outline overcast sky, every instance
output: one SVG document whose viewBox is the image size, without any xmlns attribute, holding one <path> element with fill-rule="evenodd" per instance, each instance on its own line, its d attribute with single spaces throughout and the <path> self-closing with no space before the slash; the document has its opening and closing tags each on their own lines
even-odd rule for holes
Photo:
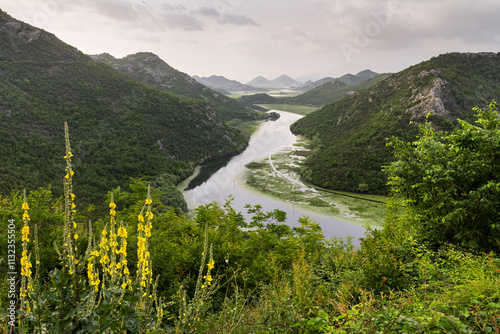
<svg viewBox="0 0 500 334">
<path fill-rule="evenodd" d="M 150 51 L 157 54 L 172 67 L 191 75 L 208 76 L 214 74 L 247 83 L 259 74 L 271 79 L 285 73 L 298 80 L 317 79 L 327 76 L 337 77 L 349 72 L 354 74 L 365 69 L 370 69 L 376 72 L 396 72 L 442 53 L 457 51 L 461 52 L 500 51 L 500 0 L 494 0 L 223 0 L 0 0 L 0 8 L 15 18 L 52 32 L 65 42 L 88 54 L 108 52 L 117 58 L 141 51 Z"/>
</svg>

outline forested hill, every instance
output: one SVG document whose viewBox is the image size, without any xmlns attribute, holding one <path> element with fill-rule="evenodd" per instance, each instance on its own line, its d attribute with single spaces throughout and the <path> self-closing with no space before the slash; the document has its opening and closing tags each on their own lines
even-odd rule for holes
<svg viewBox="0 0 500 334">
<path fill-rule="evenodd" d="M 0 10 L 0 155 L 3 161 L 0 165 L 0 195 L 24 188 L 29 190 L 52 184 L 57 195 L 61 193 L 60 181 L 64 174 L 64 147 L 63 124 L 68 121 L 74 157 L 77 198 L 86 199 L 86 203 L 101 203 L 103 194 L 116 186 L 128 184 L 130 177 L 151 177 L 168 172 L 178 178 L 186 176 L 194 163 L 237 153 L 247 146 L 246 138 L 238 131 L 226 125 L 207 103 L 170 94 L 133 79 L 104 64 L 98 63 L 49 33 L 16 20 Z"/>
<path fill-rule="evenodd" d="M 305 117 L 293 124 L 291 128 L 293 132 L 315 138 L 313 154 L 308 158 L 302 172 L 303 177 L 315 184 L 326 188 L 353 191 L 366 191 L 376 193 L 385 193 L 387 180 L 380 168 L 391 160 L 391 151 L 386 145 L 386 139 L 394 135 L 406 140 L 414 140 L 418 128 L 409 122 L 423 122 L 429 112 L 429 119 L 439 128 L 447 130 L 455 127 L 457 118 L 469 119 L 474 106 L 483 107 L 494 99 L 500 97 L 500 53 L 450 53 L 438 56 L 392 75 L 368 89 L 352 94 Z"/>
<path fill-rule="evenodd" d="M 117 59 L 108 54 L 95 55 L 91 56 L 94 60 L 107 64 L 117 70 L 131 77 L 142 81 L 162 90 L 199 100 L 209 103 L 214 112 L 226 121 L 237 119 L 244 120 L 252 120 L 260 118 L 266 118 L 267 114 L 262 113 L 258 113 L 244 106 L 233 99 L 213 90 L 197 81 L 187 74 L 179 71 L 169 65 L 158 56 L 150 52 L 141 52 L 119 59 Z"/>
<path fill-rule="evenodd" d="M 320 107 L 336 101 L 342 98 L 351 92 L 363 90 L 371 86 L 388 77 L 390 74 L 378 74 L 374 77 L 359 81 L 354 84 L 350 85 L 340 80 L 330 81 L 307 91 L 299 95 L 292 97 L 281 98 L 280 100 L 284 103 Z"/>
</svg>

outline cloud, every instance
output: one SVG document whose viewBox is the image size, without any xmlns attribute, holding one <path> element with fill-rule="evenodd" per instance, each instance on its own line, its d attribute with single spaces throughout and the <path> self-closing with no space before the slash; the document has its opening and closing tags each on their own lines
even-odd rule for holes
<svg viewBox="0 0 500 334">
<path fill-rule="evenodd" d="M 190 10 L 190 15 L 198 16 L 211 17 L 220 17 L 221 14 L 213 7 L 203 6 L 196 6 Z"/>
<path fill-rule="evenodd" d="M 249 17 L 242 15 L 224 13 L 220 16 L 219 21 L 222 24 L 231 24 L 239 26 L 249 25 L 252 26 L 259 26 L 254 20 Z"/>
</svg>

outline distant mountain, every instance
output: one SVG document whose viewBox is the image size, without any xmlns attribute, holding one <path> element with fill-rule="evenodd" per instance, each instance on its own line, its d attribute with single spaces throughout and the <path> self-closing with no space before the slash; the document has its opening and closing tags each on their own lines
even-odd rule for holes
<svg viewBox="0 0 500 334">
<path fill-rule="evenodd" d="M 299 86 L 303 84 L 295 80 L 286 75 L 282 75 L 272 80 L 269 80 L 262 76 L 258 76 L 251 81 L 246 84 L 251 85 L 255 87 L 262 88 L 285 88 L 295 86 Z"/>
<path fill-rule="evenodd" d="M 367 191 L 373 193 L 387 193 L 387 179 L 380 167 L 387 164 L 392 160 L 391 149 L 386 146 L 386 139 L 394 135 L 404 140 L 413 141 L 418 131 L 414 123 L 423 123 L 430 112 L 429 119 L 437 129 L 450 130 L 457 124 L 457 118 L 470 120 L 473 106 L 483 107 L 494 99 L 500 97 L 500 53 L 450 53 L 438 56 L 392 75 L 367 89 L 353 93 L 306 116 L 293 124 L 291 128 L 293 132 L 315 138 L 316 148 L 308 159 L 302 170 L 302 177 L 315 184 L 325 188 L 352 191 Z"/>
<path fill-rule="evenodd" d="M 209 77 L 205 77 L 193 76 L 194 79 L 203 84 L 215 90 L 223 90 L 228 92 L 245 91 L 255 91 L 260 90 L 250 85 L 246 85 L 239 82 L 235 80 L 228 79 L 222 76 L 213 75 Z"/>
<path fill-rule="evenodd" d="M 286 87 L 298 86 L 302 85 L 302 83 L 295 80 L 286 75 L 282 75 L 270 81 L 270 83 L 271 87 L 275 87 L 279 88 Z"/>
<path fill-rule="evenodd" d="M 362 81 L 356 84 L 349 85 L 337 79 L 333 81 L 327 81 L 327 78 L 317 81 L 318 82 L 325 80 L 326 82 L 297 96 L 282 99 L 284 103 L 312 106 L 323 106 L 341 99 L 349 93 L 359 91 L 367 88 L 388 77 L 391 74 L 378 74 L 380 75 Z"/>
<path fill-rule="evenodd" d="M 118 59 L 108 54 L 95 55 L 91 56 L 94 60 L 104 63 L 129 76 L 149 84 L 159 89 L 191 98 L 200 100 L 209 104 L 214 111 L 226 121 L 236 118 L 244 120 L 253 119 L 264 116 L 265 114 L 258 114 L 253 111 L 246 108 L 235 100 L 213 90 L 202 84 L 187 74 L 174 69 L 156 55 L 149 52 L 141 52 Z"/>
<path fill-rule="evenodd" d="M 262 76 L 258 76 L 246 84 L 249 85 L 260 88 L 265 88 L 270 87 L 271 81 Z"/>
<path fill-rule="evenodd" d="M 246 148 L 247 140 L 243 134 L 227 125 L 214 111 L 208 103 L 165 92 L 123 74 L 106 65 L 93 60 L 73 47 L 62 42 L 54 35 L 19 21 L 0 10 L 0 155 L 2 159 L 0 166 L 0 194 L 4 195 L 23 188 L 30 190 L 53 184 L 52 191 L 58 196 L 62 194 L 61 180 L 65 172 L 63 123 L 68 122 L 72 145 L 75 189 L 77 201 L 84 213 L 88 203 L 101 203 L 106 192 L 118 186 L 127 187 L 131 177 L 152 180 L 158 175 L 168 173 L 175 180 L 185 177 L 192 171 L 193 164 L 237 153 Z"/>
<path fill-rule="evenodd" d="M 328 82 L 335 81 L 339 81 L 344 83 L 349 86 L 354 85 L 361 82 L 365 80 L 372 79 L 379 74 L 368 69 L 360 72 L 354 75 L 349 73 L 342 76 L 338 78 L 326 77 L 316 81 L 308 84 L 304 84 L 303 86 L 297 88 L 297 90 L 304 91 L 308 91 L 312 89 L 322 85 Z"/>
<path fill-rule="evenodd" d="M 312 89 L 322 85 L 328 82 L 334 81 L 335 79 L 336 78 L 329 77 L 325 77 L 325 78 L 312 82 L 305 83 L 303 86 L 297 87 L 297 90 L 300 91 L 308 91 Z"/>
</svg>

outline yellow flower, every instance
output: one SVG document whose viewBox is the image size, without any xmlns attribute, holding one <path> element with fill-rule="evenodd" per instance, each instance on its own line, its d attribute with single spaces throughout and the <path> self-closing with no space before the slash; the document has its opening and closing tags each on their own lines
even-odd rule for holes
<svg viewBox="0 0 500 334">
<path fill-rule="evenodd" d="M 78 238 L 78 234 L 74 234 L 74 239 L 77 240 Z"/>
<path fill-rule="evenodd" d="M 146 205 L 148 205 L 152 203 L 152 202 L 151 198 L 147 198 L 145 202 Z"/>
<path fill-rule="evenodd" d="M 65 176 L 66 179 L 69 179 L 70 177 L 69 173 L 68 175 L 67 173 Z"/>
<path fill-rule="evenodd" d="M 24 202 L 22 204 L 22 210 L 29 210 L 29 208 L 28 203 Z"/>
<path fill-rule="evenodd" d="M 29 227 L 30 226 L 26 225 L 24 227 L 23 225 L 22 232 L 22 241 L 25 242 L 23 241 L 29 242 Z"/>
<path fill-rule="evenodd" d="M 208 264 L 207 263 L 208 269 L 210 269 L 210 270 L 214 268 L 214 263 L 213 259 L 211 260 L 210 260 Z"/>
<path fill-rule="evenodd" d="M 23 221 L 27 221 L 30 220 L 29 215 L 27 211 L 26 210 L 23 214 Z"/>
<path fill-rule="evenodd" d="M 119 237 L 127 238 L 127 230 L 123 227 L 122 226 L 118 228 L 118 233 L 117 233 Z"/>
<path fill-rule="evenodd" d="M 124 289 L 128 286 L 126 285 L 128 284 L 124 283 L 121 285 L 122 289 Z"/>
<path fill-rule="evenodd" d="M 114 202 L 110 202 L 109 204 L 109 208 L 111 209 L 115 209 L 116 208 L 116 204 Z"/>
<path fill-rule="evenodd" d="M 74 200 L 75 198 L 75 196 L 72 192 L 71 197 L 71 199 Z"/>
<path fill-rule="evenodd" d="M 144 218 L 142 214 L 139 214 L 138 217 L 138 221 L 140 222 L 144 222 Z"/>
</svg>

